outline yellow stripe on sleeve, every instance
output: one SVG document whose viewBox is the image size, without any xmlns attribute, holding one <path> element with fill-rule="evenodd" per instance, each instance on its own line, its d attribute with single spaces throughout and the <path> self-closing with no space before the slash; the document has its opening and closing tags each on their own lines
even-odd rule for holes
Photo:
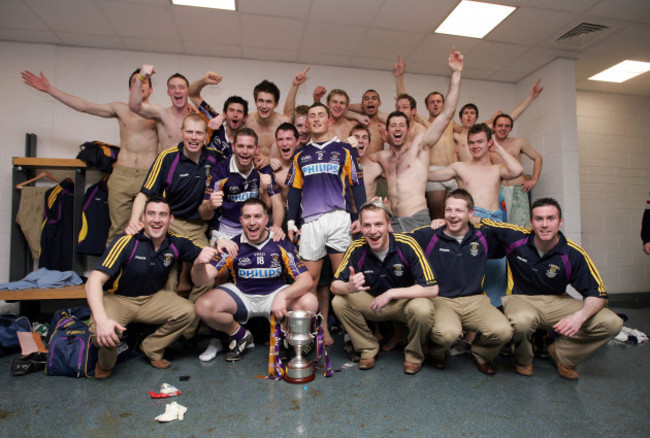
<svg viewBox="0 0 650 438">
<path fill-rule="evenodd" d="M 109 269 L 111 269 L 116 260 L 130 240 L 134 237 L 130 235 L 125 235 L 119 239 L 113 246 L 104 261 L 103 266 Z"/>
<path fill-rule="evenodd" d="M 425 279 L 427 282 L 431 281 L 435 281 L 434 275 L 430 265 L 419 244 L 412 237 L 399 233 L 394 234 L 396 241 L 404 243 L 411 247 L 417 257 L 420 264 L 422 268 Z"/>
</svg>

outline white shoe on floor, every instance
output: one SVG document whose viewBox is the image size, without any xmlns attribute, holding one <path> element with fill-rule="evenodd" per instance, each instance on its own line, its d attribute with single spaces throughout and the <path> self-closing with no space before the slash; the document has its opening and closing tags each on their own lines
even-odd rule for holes
<svg viewBox="0 0 650 438">
<path fill-rule="evenodd" d="M 169 422 L 177 420 L 181 421 L 184 419 L 184 415 L 187 411 L 187 408 L 175 402 L 173 402 L 166 405 L 165 413 L 161 414 L 154 419 L 159 422 Z"/>
<path fill-rule="evenodd" d="M 204 352 L 199 355 L 199 359 L 204 362 L 212 361 L 220 352 L 224 350 L 221 340 L 217 338 L 212 338 L 210 341 L 208 346 Z"/>
</svg>

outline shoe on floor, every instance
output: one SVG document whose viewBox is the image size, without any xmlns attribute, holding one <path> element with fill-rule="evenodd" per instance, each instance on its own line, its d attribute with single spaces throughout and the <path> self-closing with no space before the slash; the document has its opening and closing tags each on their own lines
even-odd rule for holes
<svg viewBox="0 0 650 438">
<path fill-rule="evenodd" d="M 32 372 L 39 371 L 45 369 L 47 358 L 46 353 L 40 352 L 34 352 L 26 356 L 13 359 L 10 367 L 13 375 L 18 376 L 22 376 Z"/>
<path fill-rule="evenodd" d="M 361 358 L 359 362 L 359 369 L 362 370 L 369 370 L 375 367 L 375 357 L 371 357 L 373 358 Z"/>
<path fill-rule="evenodd" d="M 533 375 L 533 366 L 532 364 L 525 366 L 527 365 L 522 365 L 517 362 L 515 362 L 515 372 L 516 372 L 521 375 L 529 377 Z"/>
<path fill-rule="evenodd" d="M 224 350 L 223 345 L 220 339 L 216 338 L 211 338 L 209 343 L 207 347 L 204 352 L 202 352 L 199 356 L 200 361 L 207 362 L 213 360 L 220 352 Z"/>
<path fill-rule="evenodd" d="M 405 361 L 403 366 L 403 370 L 405 374 L 412 375 L 416 374 L 420 371 L 421 367 L 421 363 L 415 363 L 407 361 Z"/>
<path fill-rule="evenodd" d="M 495 375 L 496 371 L 492 364 L 488 362 L 484 363 L 481 363 L 477 361 L 476 364 L 478 370 L 483 373 L 490 376 Z"/>
<path fill-rule="evenodd" d="M 355 350 L 351 341 L 347 340 L 344 344 L 344 350 L 349 360 L 353 362 L 359 362 L 360 360 L 360 354 Z"/>
<path fill-rule="evenodd" d="M 433 367 L 437 369 L 445 369 L 446 367 L 446 363 L 445 359 L 439 360 L 441 359 L 436 359 L 432 357 L 431 356 L 430 362 Z"/>
<path fill-rule="evenodd" d="M 152 367 L 159 369 L 165 369 L 170 367 L 171 363 L 163 358 L 162 358 L 158 360 L 150 360 L 150 363 Z"/>
<path fill-rule="evenodd" d="M 550 344 L 548 348 L 548 353 L 549 351 L 551 357 L 557 368 L 558 372 L 560 376 L 566 379 L 572 380 L 576 380 L 579 378 L 579 374 L 577 372 L 574 368 L 567 367 L 560 363 L 557 357 L 555 349 L 555 344 Z"/>
<path fill-rule="evenodd" d="M 239 361 L 242 357 L 246 349 L 254 347 L 254 340 L 252 335 L 247 329 L 245 336 L 239 340 L 231 338 L 229 345 L 229 351 L 226 353 L 225 360 L 230 362 L 234 362 Z"/>
<path fill-rule="evenodd" d="M 105 370 L 101 368 L 99 362 L 97 362 L 95 368 L 94 375 L 95 379 L 99 380 L 103 380 L 108 378 L 110 377 L 112 373 L 112 369 L 108 370 Z"/>
</svg>

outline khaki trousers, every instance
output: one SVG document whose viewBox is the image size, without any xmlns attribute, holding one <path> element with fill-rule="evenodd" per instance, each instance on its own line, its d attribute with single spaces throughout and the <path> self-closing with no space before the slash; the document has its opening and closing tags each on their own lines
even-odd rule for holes
<svg viewBox="0 0 650 438">
<path fill-rule="evenodd" d="M 165 348 L 175 341 L 194 321 L 196 317 L 193 304 L 186 299 L 180 297 L 173 291 L 162 290 L 152 295 L 136 297 L 128 297 L 104 292 L 103 304 L 108 317 L 125 327 L 132 322 L 137 322 L 155 325 L 160 325 L 157 330 L 142 341 L 140 348 L 150 360 L 157 360 L 162 359 Z M 116 348 L 99 348 L 99 364 L 102 369 L 109 370 L 115 366 L 117 355 Z M 95 343 L 95 320 L 91 317 L 90 330 Z"/>
<path fill-rule="evenodd" d="M 559 321 L 582 308 L 583 302 L 569 296 L 547 295 L 510 295 L 503 298 L 504 313 L 508 318 L 514 330 L 513 339 L 515 346 L 515 357 L 518 363 L 525 366 L 532 364 L 534 354 L 530 340 L 533 333 L 539 328 L 549 330 Z M 564 365 L 570 367 L 575 367 L 584 361 L 612 338 L 620 332 L 623 322 L 621 318 L 607 308 L 603 308 L 584 323 L 580 331 L 574 337 L 560 336 L 555 342 L 555 350 L 559 361 Z"/>
<path fill-rule="evenodd" d="M 133 200 L 140 191 L 149 170 L 140 170 L 119 166 L 115 166 L 111 175 L 107 183 L 108 193 L 108 203 L 111 226 L 108 238 L 107 245 L 118 235 L 124 232 L 129 223 L 132 211 Z"/>
<path fill-rule="evenodd" d="M 434 343 L 431 353 L 432 357 L 437 360 L 444 360 L 446 352 L 463 333 L 463 328 L 469 331 L 477 332 L 477 336 L 472 344 L 471 349 L 472 354 L 479 363 L 489 363 L 498 355 L 500 348 L 512 338 L 513 330 L 508 320 L 498 309 L 491 305 L 490 300 L 485 294 L 468 296 L 452 298 L 442 297 L 436 297 L 432 299 L 435 308 L 433 328 L 431 332 L 431 339 Z"/>
<path fill-rule="evenodd" d="M 388 305 L 379 312 L 375 312 L 369 307 L 374 297 L 365 291 L 351 294 L 335 296 L 332 302 L 332 306 L 337 316 L 350 336 L 352 344 L 364 359 L 375 357 L 379 351 L 379 343 L 370 330 L 365 320 L 378 321 L 385 321 L 394 320 L 406 323 L 409 329 L 408 343 L 405 349 L 405 361 L 422 364 L 424 357 L 421 344 L 425 343 L 432 326 L 434 309 L 432 301 L 428 298 L 416 298 L 408 300 L 404 299 L 391 301 Z"/>
</svg>

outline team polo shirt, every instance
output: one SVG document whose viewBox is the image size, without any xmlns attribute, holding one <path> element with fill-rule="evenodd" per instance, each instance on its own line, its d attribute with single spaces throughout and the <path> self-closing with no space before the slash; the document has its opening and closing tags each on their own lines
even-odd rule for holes
<svg viewBox="0 0 650 438">
<path fill-rule="evenodd" d="M 216 254 L 210 262 L 218 271 L 220 275 L 228 272 L 232 281 L 243 293 L 251 295 L 267 295 L 274 292 L 279 288 L 287 284 L 288 277 L 294 279 L 302 273 L 308 272 L 302 261 L 299 257 L 296 249 L 287 239 L 276 242 L 271 239 L 270 234 L 261 244 L 254 244 L 247 241 L 245 234 L 238 235 L 232 239 L 239 247 L 238 253 L 235 258 L 225 255 Z"/>
<path fill-rule="evenodd" d="M 289 212 L 288 219 L 296 220 L 300 209 L 303 222 L 309 222 L 316 219 L 323 214 L 337 210 L 350 210 L 346 194 L 347 188 L 352 187 L 356 205 L 361 206 L 365 201 L 365 191 L 357 152 L 346 143 L 340 141 L 336 137 L 322 144 L 311 142 L 296 153 L 287 176 L 286 184 L 289 188 Z M 299 200 L 292 197 L 292 189 L 300 191 Z M 362 192 L 355 191 L 355 187 L 360 187 Z"/>
<path fill-rule="evenodd" d="M 351 266 L 356 273 L 363 272 L 365 279 L 365 285 L 371 287 L 367 292 L 375 297 L 380 295 L 389 289 L 411 286 L 417 284 L 425 287 L 437 284 L 431 267 L 419 245 L 411 236 L 390 233 L 390 238 L 388 252 L 383 261 L 379 260 L 369 248 L 365 238 L 354 241 L 345 254 L 335 274 L 335 280 L 349 281 Z"/>
<path fill-rule="evenodd" d="M 258 171 L 255 167 L 246 175 L 240 172 L 235 162 L 236 158 L 232 157 L 221 162 L 211 170 L 206 183 L 203 196 L 203 200 L 208 200 L 214 191 L 223 191 L 224 195 L 222 206 L 210 223 L 210 228 L 219 230 L 219 223 L 241 231 L 241 225 L 239 219 L 241 211 L 241 206 L 247 199 L 259 197 L 260 173 L 271 175 L 272 182 L 267 191 L 269 197 L 280 193 L 280 189 L 275 181 L 272 168 L 267 166 Z"/>
<path fill-rule="evenodd" d="M 454 238 L 444 233 L 445 228 L 434 230 L 429 227 L 424 227 L 417 229 L 410 233 L 419 244 L 432 267 L 439 285 L 439 296 L 451 298 L 474 295 L 483 293 L 483 283 L 485 275 L 485 267 L 487 258 L 496 254 L 496 244 L 493 234 L 488 230 L 478 230 L 470 224 L 470 228 L 460 243 Z"/>
<path fill-rule="evenodd" d="M 186 262 L 193 262 L 202 249 L 189 238 L 169 233 L 156 252 L 153 243 L 142 231 L 134 235 L 121 235 L 113 240 L 96 265 L 94 269 L 107 273 L 110 277 L 103 287 L 105 291 L 120 295 L 132 297 L 152 295 L 160 290 L 166 282 L 172 268 L 179 259 Z"/>
<path fill-rule="evenodd" d="M 226 133 L 225 126 L 226 121 L 217 129 L 211 132 L 208 143 L 208 147 L 212 147 L 221 152 L 225 158 L 230 158 L 232 155 L 232 144 Z M 202 101 L 198 109 L 209 121 L 220 114 L 206 102 Z"/>
<path fill-rule="evenodd" d="M 223 159 L 223 155 L 215 149 L 203 147 L 198 164 L 184 155 L 183 150 L 184 146 L 182 142 L 176 147 L 170 148 L 158 155 L 147 176 L 141 190 L 146 196 L 160 195 L 166 198 L 169 203 L 171 212 L 175 217 L 188 220 L 200 220 L 198 209 L 202 201 L 207 179 L 212 168 Z"/>
<path fill-rule="evenodd" d="M 556 247 L 540 257 L 537 249 L 534 244 L 534 234 L 532 230 L 505 223 L 500 223 L 485 219 L 481 219 L 481 227 L 493 229 L 501 250 L 507 258 L 508 264 L 508 294 L 539 295 L 565 295 L 567 285 L 571 284 L 579 293 L 585 297 L 607 298 L 607 293 L 602 279 L 593 262 L 583 249 L 559 232 L 560 239 Z"/>
</svg>

